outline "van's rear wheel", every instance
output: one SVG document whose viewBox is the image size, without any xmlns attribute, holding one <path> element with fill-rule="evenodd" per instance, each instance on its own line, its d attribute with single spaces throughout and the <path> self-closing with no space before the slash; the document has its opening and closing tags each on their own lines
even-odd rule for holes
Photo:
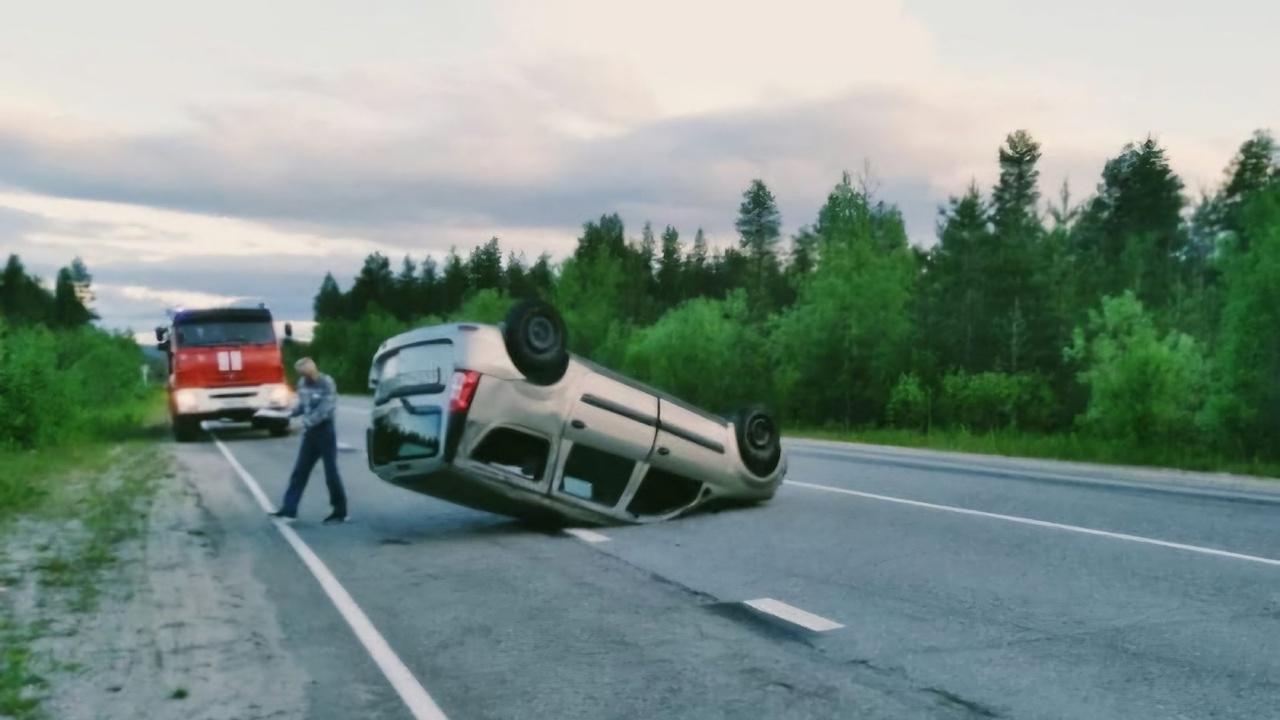
<svg viewBox="0 0 1280 720">
<path fill-rule="evenodd" d="M 199 421 L 188 418 L 174 417 L 172 420 L 172 429 L 175 440 L 179 442 L 191 442 L 196 440 L 198 436 L 200 428 Z"/>
<path fill-rule="evenodd" d="M 767 476 L 776 469 L 781 457 L 780 433 L 776 421 L 761 407 L 752 407 L 740 411 L 735 417 L 735 432 L 741 458 L 748 469 L 753 473 L 760 476 Z"/>
<path fill-rule="evenodd" d="M 514 306 L 507 314 L 503 328 L 504 339 L 507 351 L 517 369 L 532 382 L 543 385 L 553 384 L 562 378 L 569 362 L 567 330 L 563 319 L 553 306 L 540 300 L 525 300 Z"/>
</svg>

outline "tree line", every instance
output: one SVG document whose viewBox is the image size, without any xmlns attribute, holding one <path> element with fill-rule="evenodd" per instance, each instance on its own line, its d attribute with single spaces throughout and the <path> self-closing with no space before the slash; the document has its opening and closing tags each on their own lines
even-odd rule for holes
<svg viewBox="0 0 1280 720">
<path fill-rule="evenodd" d="M 88 296 L 91 275 L 79 257 L 58 272 L 52 291 L 26 270 L 19 257 L 11 254 L 0 276 L 0 452 L 12 448 L 27 449 L 65 444 L 73 439 L 100 434 L 110 428 L 136 424 L 140 401 L 146 393 L 139 371 L 144 359 L 139 347 L 127 333 L 109 333 L 92 326 L 95 315 L 80 298 Z M 31 490 L 0 483 L 0 503 L 6 502 L 8 491 Z"/>
<path fill-rule="evenodd" d="M 585 222 L 573 254 L 556 265 L 546 253 L 530 264 L 492 239 L 463 256 L 451 251 L 442 265 L 404 258 L 398 273 L 381 253 L 370 255 L 346 292 L 327 274 L 314 303 L 317 327 L 313 351 L 327 359 L 347 389 L 362 388 L 371 353 L 386 336 L 415 325 L 449 319 L 496 321 L 514 298 L 537 296 L 556 302 L 568 321 L 574 350 L 716 410 L 766 399 L 788 423 L 816 426 L 1082 432 L 1141 446 L 1188 445 L 1247 457 L 1276 456 L 1280 411 L 1280 155 L 1271 134 L 1258 130 L 1239 147 L 1216 191 L 1191 199 L 1154 138 L 1126 145 L 1106 163 L 1093 194 L 1076 203 L 1065 185 L 1046 198 L 1039 179 L 1040 144 L 1022 130 L 1009 134 L 996 155 L 1000 175 L 989 190 L 974 183 L 939 209 L 936 244 L 927 249 L 910 246 L 899 209 L 847 173 L 835 184 L 815 218 L 784 242 L 776 199 L 762 180 L 750 181 L 738 209 L 736 244 L 712 248 L 700 228 L 688 244 L 675 227 L 644 224 L 638 237 L 629 237 L 617 213 Z"/>
</svg>

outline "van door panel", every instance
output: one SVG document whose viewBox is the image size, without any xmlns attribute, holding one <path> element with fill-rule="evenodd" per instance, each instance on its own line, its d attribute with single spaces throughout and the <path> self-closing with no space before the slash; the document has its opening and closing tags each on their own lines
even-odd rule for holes
<svg viewBox="0 0 1280 720">
<path fill-rule="evenodd" d="M 571 442 L 585 444 L 624 457 L 639 461 L 645 460 L 652 450 L 655 437 L 658 411 L 658 398 L 599 374 L 590 373 L 579 385 L 576 398 L 565 426 L 564 437 Z"/>
<path fill-rule="evenodd" d="M 648 460 L 651 464 L 681 475 L 693 478 L 718 477 L 728 470 L 729 465 L 726 455 L 726 426 L 670 402 L 660 401 L 659 425 L 654 448 Z"/>
</svg>

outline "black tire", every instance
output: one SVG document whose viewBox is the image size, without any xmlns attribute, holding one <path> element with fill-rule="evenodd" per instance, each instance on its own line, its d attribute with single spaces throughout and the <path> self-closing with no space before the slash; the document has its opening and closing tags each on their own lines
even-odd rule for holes
<svg viewBox="0 0 1280 720">
<path fill-rule="evenodd" d="M 759 476 L 767 476 L 776 469 L 781 457 L 781 435 L 777 424 L 766 410 L 758 406 L 745 409 L 736 414 L 734 421 L 736 438 L 743 463 L 751 472 Z"/>
<path fill-rule="evenodd" d="M 567 329 L 563 319 L 553 306 L 540 300 L 525 300 L 514 306 L 507 314 L 503 327 L 503 335 L 507 351 L 516 368 L 530 381 L 542 385 L 550 385 L 557 382 L 564 376 L 569 361 Z"/>
<path fill-rule="evenodd" d="M 200 427 L 199 422 L 188 418 L 175 417 L 171 419 L 172 421 L 172 428 L 174 437 L 177 442 L 193 442 L 198 438 Z"/>
<path fill-rule="evenodd" d="M 290 427 L 286 424 L 281 426 L 273 426 L 268 429 L 269 435 L 272 437 L 283 437 L 290 434 Z"/>
</svg>

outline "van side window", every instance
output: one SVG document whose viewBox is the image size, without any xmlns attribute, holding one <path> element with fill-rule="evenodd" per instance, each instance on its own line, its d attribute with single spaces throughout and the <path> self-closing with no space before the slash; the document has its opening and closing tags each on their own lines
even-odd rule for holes
<svg viewBox="0 0 1280 720">
<path fill-rule="evenodd" d="M 628 511 L 636 515 L 661 515 L 669 513 L 691 504 L 697 499 L 702 483 L 693 479 L 655 467 L 650 467 L 628 507 Z"/>
<path fill-rule="evenodd" d="M 551 446 L 547 439 L 510 428 L 497 428 L 488 433 L 471 456 L 476 461 L 489 464 L 533 482 L 541 480 L 547 461 Z"/>
<path fill-rule="evenodd" d="M 635 461 L 585 445 L 575 443 L 572 447 L 558 488 L 560 492 L 610 507 L 616 505 L 625 490 L 635 465 Z"/>
</svg>

